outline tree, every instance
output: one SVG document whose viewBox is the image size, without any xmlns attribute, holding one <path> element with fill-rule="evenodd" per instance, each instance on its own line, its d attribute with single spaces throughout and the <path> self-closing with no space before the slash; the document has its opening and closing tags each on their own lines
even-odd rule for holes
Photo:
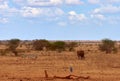
<svg viewBox="0 0 120 81">
<path fill-rule="evenodd" d="M 16 49 L 19 45 L 20 41 L 19 39 L 12 39 L 8 41 L 8 47 L 9 51 L 12 51 L 15 55 L 16 57 L 18 54 L 16 50 Z"/>
<path fill-rule="evenodd" d="M 64 50 L 65 50 L 66 43 L 63 41 L 57 41 L 51 44 L 52 50 L 56 50 L 60 52 Z"/>
<path fill-rule="evenodd" d="M 45 40 L 37 40 L 33 41 L 33 48 L 36 50 L 43 50 L 43 48 L 49 49 L 50 44 L 49 41 Z"/>
<path fill-rule="evenodd" d="M 101 45 L 100 43 L 99 48 L 101 51 L 105 51 L 106 53 L 107 54 L 113 52 L 111 51 L 116 51 L 117 48 L 115 46 L 115 41 L 113 41 L 109 39 L 103 39 Z"/>
</svg>

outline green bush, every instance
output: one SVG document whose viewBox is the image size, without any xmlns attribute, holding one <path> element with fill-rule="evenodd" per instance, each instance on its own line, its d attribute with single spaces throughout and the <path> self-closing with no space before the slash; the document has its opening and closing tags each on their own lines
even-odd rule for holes
<svg viewBox="0 0 120 81">
<path fill-rule="evenodd" d="M 51 50 L 55 50 L 60 52 L 65 50 L 66 43 L 63 41 L 55 41 L 57 42 L 53 42 L 51 45 Z"/>
</svg>

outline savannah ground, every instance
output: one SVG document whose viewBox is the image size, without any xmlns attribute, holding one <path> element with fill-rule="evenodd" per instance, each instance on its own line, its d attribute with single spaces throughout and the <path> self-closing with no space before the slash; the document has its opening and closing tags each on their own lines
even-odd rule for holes
<svg viewBox="0 0 120 81">
<path fill-rule="evenodd" d="M 85 60 L 78 60 L 77 56 L 75 51 L 71 52 L 65 51 L 60 53 L 55 51 L 36 51 L 26 52 L 25 54 L 33 54 L 37 55 L 38 58 L 36 59 L 31 58 L 27 57 L 23 57 L 9 56 L 10 55 L 4 56 L 0 56 L 0 81 L 120 81 L 120 54 L 119 50 L 118 53 L 106 54 L 102 52 L 98 51 L 96 46 L 92 47 L 89 46 L 89 44 L 86 48 L 85 46 L 81 49 L 92 49 L 94 50 L 85 51 Z M 44 78 L 45 76 L 44 70 L 47 70 L 49 77 L 58 76 L 64 77 L 65 76 L 72 74 L 72 75 L 83 76 L 88 76 L 91 78 L 87 79 L 81 79 L 77 80 L 67 79 L 46 79 Z M 69 68 L 70 66 L 73 67 L 73 72 L 70 72 Z"/>
</svg>

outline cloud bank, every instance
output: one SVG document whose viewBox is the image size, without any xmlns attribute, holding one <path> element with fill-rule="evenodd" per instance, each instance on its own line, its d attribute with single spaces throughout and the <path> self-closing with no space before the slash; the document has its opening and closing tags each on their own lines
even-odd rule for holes
<svg viewBox="0 0 120 81">
<path fill-rule="evenodd" d="M 70 23 L 72 21 L 79 23 L 77 22 L 83 22 L 83 21 L 87 23 L 92 23 L 93 20 L 99 20 L 101 22 L 106 22 L 111 23 L 111 21 L 117 22 L 118 24 L 119 20 L 118 22 L 120 15 L 119 16 L 120 10 L 120 5 L 118 4 L 120 1 L 120 0 L 103 0 L 105 1 L 97 0 L 63 0 L 10 0 L 0 0 L 0 23 L 4 23 L 11 22 L 8 20 L 10 20 L 9 18 L 15 17 L 19 16 L 19 17 L 27 19 L 31 18 L 32 21 L 32 18 L 36 18 L 40 20 L 43 19 L 47 22 L 49 22 L 49 20 L 55 20 L 57 21 L 59 25 L 64 26 L 62 25 L 66 26 L 65 22 L 68 23 Z M 82 6 L 85 6 L 86 4 L 86 8 L 82 8 Z M 94 6 L 96 7 L 90 8 L 88 7 Z M 78 8 L 78 11 L 76 10 L 73 9 L 76 8 Z M 70 9 L 69 8 L 69 7 L 75 7 Z M 84 11 L 81 10 L 85 9 Z M 87 7 L 88 9 L 86 9 Z M 63 22 L 64 20 L 64 24 Z"/>
</svg>

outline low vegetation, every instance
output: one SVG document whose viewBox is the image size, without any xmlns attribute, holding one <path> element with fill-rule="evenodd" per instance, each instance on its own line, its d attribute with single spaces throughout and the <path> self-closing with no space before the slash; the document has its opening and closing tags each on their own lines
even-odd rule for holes
<svg viewBox="0 0 120 81">
<path fill-rule="evenodd" d="M 18 56 L 19 51 L 21 53 L 23 50 L 24 54 L 26 50 L 27 52 L 34 51 L 56 51 L 60 52 L 65 51 L 75 51 L 76 49 L 76 48 L 80 47 L 80 49 L 87 50 L 89 50 L 86 52 L 91 52 L 95 50 L 96 52 L 98 51 L 102 51 L 106 53 L 107 54 L 114 53 L 112 52 L 117 53 L 117 52 L 119 48 L 119 44 L 117 48 L 116 45 L 117 45 L 115 41 L 108 39 L 104 39 L 100 41 L 102 42 L 99 42 L 99 45 L 97 44 L 98 45 L 94 44 L 94 45 L 91 43 L 87 44 L 79 42 L 71 41 L 50 41 L 43 39 L 36 40 L 30 41 L 22 41 L 19 39 L 10 39 L 12 40 L 8 40 L 5 45 L 7 45 L 6 48 L 7 49 L 2 49 L 0 52 L 1 55 L 5 55 L 10 52 L 14 54 L 16 56 Z M 21 50 L 22 47 L 26 47 L 26 49 Z M 2 46 L 2 40 L 0 43 Z M 93 46 L 97 46 L 97 47 L 93 48 L 95 47 Z M 95 49 L 97 48 L 98 46 L 98 48 L 99 49 Z"/>
<path fill-rule="evenodd" d="M 51 50 L 54 50 L 60 52 L 65 50 L 66 43 L 63 41 L 58 41 L 51 43 Z"/>
<path fill-rule="evenodd" d="M 69 51 L 74 51 L 75 49 L 74 48 L 78 46 L 77 42 L 70 42 L 66 44 L 66 48 L 67 47 Z"/>
<path fill-rule="evenodd" d="M 100 43 L 99 48 L 101 51 L 105 51 L 106 53 L 107 54 L 113 52 L 117 52 L 117 48 L 115 47 L 116 43 L 115 41 L 108 39 L 103 39 L 101 45 Z"/>
<path fill-rule="evenodd" d="M 117 50 L 118 52 L 119 53 L 120 48 L 119 43 L 109 39 L 104 39 L 98 42 L 93 42 L 89 41 L 85 42 L 73 41 L 54 41 L 42 40 L 24 41 L 17 39 L 10 39 L 12 40 L 5 41 L 1 41 L 0 48 L 0 58 L 0 65 L 1 63 L 0 70 L 0 81 L 29 81 L 73 81 L 71 80 L 80 81 L 86 79 L 85 81 L 119 81 L 120 79 L 120 62 L 119 57 L 120 59 L 120 54 L 118 54 L 111 54 Z M 48 75 L 51 75 L 49 76 L 45 76 L 44 74 L 44 70 L 48 71 Z M 83 52 L 76 52 L 79 50 L 83 50 Z M 19 57 L 13 57 L 13 55 L 18 56 L 19 54 Z M 30 50 L 31 51 L 26 51 L 26 50 Z M 11 56 L 6 56 L 9 55 Z"/>
<path fill-rule="evenodd" d="M 19 46 L 20 40 L 18 39 L 12 39 L 8 41 L 8 48 L 5 50 L 9 49 L 8 50 L 15 54 L 15 56 L 19 56 L 18 55 L 16 48 Z"/>
<path fill-rule="evenodd" d="M 50 47 L 50 42 L 46 40 L 36 40 L 34 41 L 33 42 L 33 49 L 36 50 L 40 51 L 44 49 L 45 48 L 48 50 Z"/>
</svg>

